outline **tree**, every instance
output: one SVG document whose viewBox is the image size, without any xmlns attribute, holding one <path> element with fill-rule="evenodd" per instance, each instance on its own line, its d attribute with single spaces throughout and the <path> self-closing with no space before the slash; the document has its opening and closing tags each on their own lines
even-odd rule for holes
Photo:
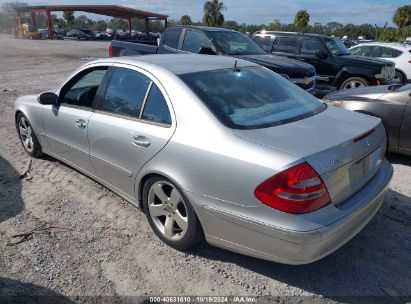
<svg viewBox="0 0 411 304">
<path fill-rule="evenodd" d="M 239 27 L 240 27 L 238 23 L 235 21 L 225 21 L 222 26 L 224 28 L 225 28 L 238 31 Z"/>
<path fill-rule="evenodd" d="M 63 18 L 64 18 L 69 29 L 71 29 L 73 27 L 75 19 L 74 14 L 74 12 L 70 11 L 64 11 L 63 14 Z"/>
<path fill-rule="evenodd" d="M 56 25 L 58 29 L 64 29 L 66 27 L 66 23 L 63 18 L 58 18 L 57 15 L 53 14 L 51 15 L 52 19 L 52 23 L 55 27 Z"/>
<path fill-rule="evenodd" d="M 294 24 L 299 31 L 301 32 L 303 31 L 305 27 L 307 27 L 310 17 L 307 11 L 305 10 L 301 10 L 297 12 L 294 19 Z"/>
<path fill-rule="evenodd" d="M 221 26 L 224 22 L 224 16 L 221 11 L 225 8 L 223 2 L 219 2 L 218 0 L 211 0 L 213 1 L 209 1 L 205 2 L 204 7 L 203 23 L 208 26 L 217 27 L 217 26 Z"/>
<path fill-rule="evenodd" d="M 397 25 L 399 34 L 400 33 L 402 33 L 404 28 L 411 25 L 411 5 L 404 5 L 404 6 L 397 8 L 392 20 Z"/>
<path fill-rule="evenodd" d="M 183 15 L 180 20 L 181 25 L 192 25 L 193 23 L 190 16 L 188 15 Z"/>
</svg>

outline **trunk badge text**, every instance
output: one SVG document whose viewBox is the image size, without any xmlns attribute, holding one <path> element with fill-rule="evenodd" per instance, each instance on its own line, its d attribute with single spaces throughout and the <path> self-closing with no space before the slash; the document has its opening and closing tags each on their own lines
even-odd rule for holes
<svg viewBox="0 0 411 304">
<path fill-rule="evenodd" d="M 332 160 L 324 164 L 320 165 L 320 169 L 326 169 L 336 165 L 339 163 L 339 160 Z"/>
</svg>

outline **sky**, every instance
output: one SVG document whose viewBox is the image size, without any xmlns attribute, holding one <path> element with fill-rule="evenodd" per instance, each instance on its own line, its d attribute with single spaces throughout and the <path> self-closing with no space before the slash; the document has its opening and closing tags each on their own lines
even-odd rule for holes
<svg viewBox="0 0 411 304">
<path fill-rule="evenodd" d="M 279 19 L 283 23 L 292 23 L 296 12 L 301 9 L 307 9 L 310 15 L 310 24 L 317 22 L 326 23 L 332 21 L 340 22 L 344 24 L 351 23 L 357 24 L 368 23 L 382 25 L 387 21 L 389 25 L 393 25 L 392 21 L 392 17 L 397 7 L 404 5 L 411 4 L 411 0 L 293 0 L 222 0 L 226 8 L 223 12 L 226 20 L 235 20 L 240 23 L 255 24 L 269 24 L 275 19 Z M 112 4 L 131 7 L 169 15 L 171 19 L 179 19 L 184 14 L 190 15 L 193 21 L 201 21 L 204 0 L 98 0 L 100 1 L 92 0 L 85 1 L 75 0 L 66 1 L 44 0 L 26 0 L 29 5 L 66 4 L 98 4 L 105 5 Z M 13 0 L 0 0 L 0 6 L 6 2 Z"/>
</svg>

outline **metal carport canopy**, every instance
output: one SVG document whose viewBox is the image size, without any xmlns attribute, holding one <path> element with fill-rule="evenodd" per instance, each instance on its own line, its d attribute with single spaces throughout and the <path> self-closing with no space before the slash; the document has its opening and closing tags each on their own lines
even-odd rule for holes
<svg viewBox="0 0 411 304">
<path fill-rule="evenodd" d="M 49 34 L 49 38 L 53 40 L 53 36 L 51 20 L 51 12 L 58 11 L 79 11 L 103 15 L 120 18 L 129 20 L 128 21 L 129 32 L 131 32 L 131 18 L 144 19 L 145 21 L 146 28 L 146 33 L 150 32 L 148 26 L 150 20 L 165 20 L 165 27 L 167 27 L 167 20 L 168 16 L 166 15 L 135 9 L 116 5 L 48 5 L 46 6 L 25 6 L 16 8 L 17 16 L 19 17 L 21 13 L 30 12 L 32 18 L 33 26 L 37 27 L 35 13 L 40 12 L 45 12 L 47 17 L 47 22 Z"/>
</svg>

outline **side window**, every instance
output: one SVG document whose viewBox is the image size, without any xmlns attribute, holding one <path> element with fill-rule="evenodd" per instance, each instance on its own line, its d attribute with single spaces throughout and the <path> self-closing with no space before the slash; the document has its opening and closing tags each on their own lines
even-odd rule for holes
<svg viewBox="0 0 411 304">
<path fill-rule="evenodd" d="M 185 51 L 193 53 L 199 53 L 201 47 L 208 47 L 213 49 L 213 46 L 209 38 L 203 33 L 195 31 L 189 30 L 187 30 L 185 36 L 182 48 L 183 51 Z"/>
<path fill-rule="evenodd" d="M 361 47 L 356 47 L 350 50 L 350 52 L 352 55 L 363 56 L 370 56 L 371 48 L 370 46 L 359 46 Z"/>
<path fill-rule="evenodd" d="M 87 107 L 91 107 L 93 101 L 97 92 L 98 88 L 102 81 L 107 70 L 107 67 L 99 67 L 83 71 L 78 75 L 62 89 L 60 97 L 60 103 L 64 103 L 72 105 L 82 106 Z"/>
<path fill-rule="evenodd" d="M 272 40 L 271 36 L 267 36 L 269 35 L 265 36 L 256 36 L 253 38 L 255 42 L 261 46 L 266 52 L 271 52 L 272 44 Z"/>
<path fill-rule="evenodd" d="M 277 45 L 273 47 L 275 52 L 280 52 L 292 54 L 297 54 L 298 43 L 298 39 L 295 37 L 279 37 L 279 40 Z"/>
<path fill-rule="evenodd" d="M 398 57 L 403 54 L 403 52 L 399 50 L 395 49 L 392 49 L 393 56 L 394 58 Z"/>
<path fill-rule="evenodd" d="M 150 121 L 164 124 L 171 125 L 171 118 L 169 110 L 166 102 L 161 92 L 157 86 L 153 83 L 146 102 L 143 112 L 142 119 Z"/>
<path fill-rule="evenodd" d="M 392 58 L 396 57 L 393 53 L 394 50 L 390 48 L 386 47 L 374 47 L 372 52 L 371 55 L 373 57 L 388 58 Z"/>
<path fill-rule="evenodd" d="M 178 47 L 181 32 L 181 28 L 171 28 L 167 30 L 166 30 L 164 34 L 164 39 L 163 44 L 172 48 L 177 49 Z"/>
<path fill-rule="evenodd" d="M 148 77 L 135 71 L 123 68 L 116 68 L 113 73 L 106 91 L 102 107 L 102 110 L 116 114 L 130 116 L 130 117 L 139 118 L 142 105 L 147 92 L 148 87 L 151 81 Z"/>
<path fill-rule="evenodd" d="M 314 56 L 316 51 L 318 50 L 322 50 L 322 46 L 321 45 L 318 41 L 311 39 L 304 39 L 303 38 L 302 43 L 300 54 L 305 55 L 310 55 Z"/>
</svg>

